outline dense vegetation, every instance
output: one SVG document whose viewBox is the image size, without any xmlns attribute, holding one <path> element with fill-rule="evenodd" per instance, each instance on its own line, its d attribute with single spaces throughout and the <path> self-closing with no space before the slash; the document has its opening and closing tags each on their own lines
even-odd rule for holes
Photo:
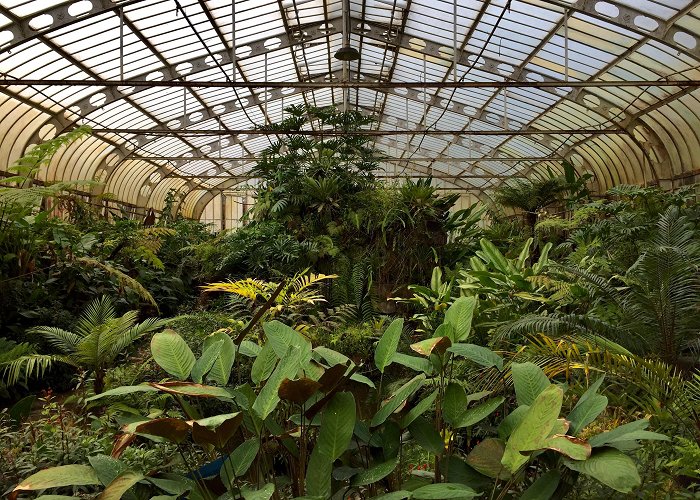
<svg viewBox="0 0 700 500">
<path fill-rule="evenodd" d="M 595 199 L 567 164 L 563 176 L 508 184 L 495 194 L 499 205 L 454 211 L 455 197 L 441 194 L 428 178 L 389 185 L 378 181 L 379 157 L 366 137 L 352 133 L 370 122 L 362 114 L 291 106 L 284 122 L 272 126 L 279 138 L 265 152 L 254 173 L 262 179 L 244 227 L 216 234 L 174 211 L 175 192 L 155 222 L 147 225 L 73 194 L 74 183 L 40 186 L 31 182 L 60 147 L 89 133 L 83 128 L 39 146 L 13 167 L 17 173 L 0 192 L 0 390 L 6 409 L 0 413 L 0 491 L 11 498 L 198 499 L 342 498 L 435 499 L 483 497 L 493 499 L 692 498 L 700 491 L 700 371 L 700 216 L 694 187 L 669 193 L 653 187 L 619 186 Z M 293 133 L 310 122 L 330 135 L 311 139 Z"/>
</svg>

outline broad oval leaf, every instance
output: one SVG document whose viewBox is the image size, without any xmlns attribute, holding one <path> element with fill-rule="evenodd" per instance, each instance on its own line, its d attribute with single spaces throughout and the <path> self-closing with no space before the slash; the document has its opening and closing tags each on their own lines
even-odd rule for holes
<svg viewBox="0 0 700 500">
<path fill-rule="evenodd" d="M 455 342 L 459 342 L 469 337 L 471 330 L 473 317 L 477 302 L 477 297 L 473 296 L 471 297 L 458 297 L 453 303 L 445 312 L 445 322 L 450 324 L 454 330 L 454 338 Z"/>
<path fill-rule="evenodd" d="M 538 478 L 523 494 L 519 500 L 549 500 L 556 490 L 559 484 L 561 477 L 559 470 L 550 470 Z"/>
<path fill-rule="evenodd" d="M 231 485 L 235 477 L 242 477 L 248 470 L 257 456 L 260 446 L 258 439 L 248 439 L 238 446 L 224 462 L 220 472 L 220 476 L 225 485 Z"/>
<path fill-rule="evenodd" d="M 276 320 L 263 323 L 263 329 L 269 342 L 278 358 L 283 358 L 286 354 L 290 347 L 302 348 L 306 343 L 310 345 L 308 340 L 298 332 L 292 328 Z"/>
<path fill-rule="evenodd" d="M 543 448 L 554 450 L 574 460 L 584 460 L 590 457 L 591 453 L 591 447 L 589 443 L 582 439 L 571 436 L 557 434 L 550 437 L 545 441 Z"/>
<path fill-rule="evenodd" d="M 39 490 L 69 486 L 86 485 L 99 485 L 100 482 L 96 473 L 92 467 L 85 465 L 64 465 L 39 471 L 20 482 L 12 491 L 26 491 Z"/>
<path fill-rule="evenodd" d="M 528 461 L 530 455 L 524 455 L 520 452 L 542 449 L 556 422 L 560 413 L 563 399 L 563 390 L 555 385 L 551 385 L 539 394 L 525 414 L 522 420 L 512 433 L 506 444 L 506 448 L 501 462 L 513 473 Z"/>
<path fill-rule="evenodd" d="M 472 426 L 481 421 L 501 406 L 505 398 L 501 396 L 489 399 L 482 403 L 466 410 L 463 414 L 459 416 L 454 426 L 455 428 L 459 428 Z"/>
<path fill-rule="evenodd" d="M 291 380 L 287 378 L 283 380 L 278 390 L 278 394 L 281 399 L 295 403 L 300 405 L 307 401 L 321 386 L 320 382 L 307 378 L 302 378 L 295 380 Z"/>
<path fill-rule="evenodd" d="M 173 418 L 161 418 L 148 421 L 137 425 L 134 430 L 136 433 L 160 437 L 177 444 L 181 443 L 188 438 L 190 431 L 190 425 L 185 421 Z"/>
<path fill-rule="evenodd" d="M 513 381 L 515 389 L 518 405 L 530 405 L 534 402 L 538 395 L 550 385 L 550 381 L 541 369 L 536 364 L 529 362 L 524 363 L 513 363 L 511 367 Z"/>
<path fill-rule="evenodd" d="M 191 396 L 195 397 L 229 399 L 232 399 L 232 395 L 225 389 L 221 387 L 211 386 L 186 382 L 164 382 L 160 383 L 148 383 L 153 387 L 163 392 L 174 394 Z"/>
<path fill-rule="evenodd" d="M 154 359 L 159 366 L 169 374 L 181 380 L 187 380 L 196 361 L 193 353 L 185 341 L 174 330 L 168 329 L 154 335 L 151 341 L 151 351 Z"/>
<path fill-rule="evenodd" d="M 225 332 L 217 332 L 207 337 L 204 342 L 205 349 L 212 344 L 221 341 L 223 342 L 220 351 L 207 375 L 207 379 L 223 386 L 228 384 L 236 354 L 236 348 L 232 338 Z"/>
<path fill-rule="evenodd" d="M 589 476 L 597 480 L 615 490 L 624 493 L 628 493 L 641 484 L 641 480 L 634 461 L 628 456 L 616 449 L 606 449 L 592 455 L 589 459 L 581 461 L 575 461 L 565 460 L 565 465 L 569 468 Z"/>
<path fill-rule="evenodd" d="M 431 423 L 422 417 L 418 417 L 414 421 L 408 428 L 415 441 L 424 449 L 435 455 L 439 456 L 443 454 L 445 446 L 444 440 L 440 434 Z"/>
<path fill-rule="evenodd" d="M 570 422 L 572 435 L 576 435 L 584 428 L 598 417 L 607 407 L 608 399 L 604 396 L 597 393 L 605 377 L 601 375 L 588 389 L 581 397 L 567 418 Z"/>
<path fill-rule="evenodd" d="M 501 462 L 505 449 L 505 444 L 502 440 L 495 438 L 487 438 L 476 445 L 469 454 L 466 459 L 467 464 L 477 471 L 491 478 L 497 478 L 505 480 L 510 479 L 510 473 Z"/>
<path fill-rule="evenodd" d="M 412 497 L 410 498 L 420 500 L 462 499 L 473 498 L 482 495 L 466 485 L 455 483 L 439 483 L 423 486 L 413 491 Z"/>
<path fill-rule="evenodd" d="M 491 350 L 485 347 L 473 344 L 466 344 L 458 343 L 451 346 L 448 350 L 456 355 L 464 357 L 477 364 L 487 368 L 496 367 L 500 372 L 503 368 L 503 358 Z"/>
<path fill-rule="evenodd" d="M 390 474 L 395 469 L 398 464 L 398 458 L 396 458 L 374 466 L 357 474 L 351 482 L 352 486 L 365 486 L 377 482 Z"/>
<path fill-rule="evenodd" d="M 394 320 L 385 331 L 377 344 L 374 356 L 375 364 L 381 373 L 384 373 L 385 368 L 392 363 L 394 355 L 396 352 L 403 328 L 404 322 L 403 318 L 399 318 Z"/>
<path fill-rule="evenodd" d="M 355 400 L 352 394 L 348 392 L 336 393 L 326 406 L 321 417 L 321 425 L 316 445 L 319 449 L 319 452 L 330 458 L 331 462 L 340 457 L 342 453 L 346 450 L 352 437 L 356 418 L 356 409 Z"/>
<path fill-rule="evenodd" d="M 139 392 L 157 392 L 157 389 L 147 384 L 131 386 L 121 386 L 90 397 L 85 400 L 89 402 L 102 398 L 107 397 L 120 396 L 134 393 Z"/>
<path fill-rule="evenodd" d="M 191 372 L 191 377 L 194 382 L 198 383 L 202 383 L 204 377 L 212 368 L 217 358 L 220 354 L 224 341 L 220 340 L 205 346 L 202 354 L 200 358 L 196 360 Z"/>
<path fill-rule="evenodd" d="M 393 362 L 409 368 L 415 371 L 422 372 L 426 374 L 432 373 L 432 365 L 429 360 L 415 356 L 412 356 L 401 353 L 395 353 L 392 359 Z"/>
<path fill-rule="evenodd" d="M 432 393 L 422 400 L 407 412 L 401 420 L 400 427 L 403 429 L 407 428 L 414 420 L 420 416 L 429 409 L 432 408 L 434 402 L 438 394 L 438 390 L 436 388 Z"/>
</svg>

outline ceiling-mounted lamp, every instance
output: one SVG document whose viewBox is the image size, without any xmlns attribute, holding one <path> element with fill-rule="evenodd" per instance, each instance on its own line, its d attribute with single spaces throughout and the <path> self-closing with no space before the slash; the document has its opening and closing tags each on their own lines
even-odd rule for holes
<svg viewBox="0 0 700 500">
<path fill-rule="evenodd" d="M 343 0 L 343 45 L 335 54 L 335 58 L 341 61 L 352 61 L 360 59 L 360 54 L 358 50 L 350 46 L 350 7 L 349 0 Z"/>
</svg>

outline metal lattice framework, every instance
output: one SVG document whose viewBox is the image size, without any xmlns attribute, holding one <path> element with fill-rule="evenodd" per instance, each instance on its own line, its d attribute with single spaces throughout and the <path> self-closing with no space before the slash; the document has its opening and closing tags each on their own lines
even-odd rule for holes
<svg viewBox="0 0 700 500">
<path fill-rule="evenodd" d="M 343 43 L 343 1 L 339 0 L 119 0 L 39 1 L 0 0 L 0 174 L 31 145 L 83 123 L 93 126 L 94 135 L 56 156 L 42 181 L 92 179 L 103 182 L 92 194 L 112 193 L 121 204 L 137 209 L 160 208 L 169 189 L 180 191 L 185 215 L 196 217 L 217 213 L 222 220 L 235 215 L 225 201 L 244 183 L 256 182 L 247 173 L 271 138 L 253 131 L 256 125 L 278 121 L 289 104 L 345 105 L 376 117 L 376 125 L 366 131 L 386 157 L 381 177 L 432 175 L 443 189 L 462 191 L 464 203 L 488 197 L 491 190 L 512 177 L 535 176 L 561 169 L 561 159 L 568 159 L 580 173 L 592 172 L 598 191 L 620 183 L 659 184 L 667 188 L 696 180 L 700 172 L 695 153 L 700 145 L 700 2 L 683 0 L 350 0 L 350 44 L 361 52 L 360 60 L 344 63 L 332 57 Z"/>
</svg>

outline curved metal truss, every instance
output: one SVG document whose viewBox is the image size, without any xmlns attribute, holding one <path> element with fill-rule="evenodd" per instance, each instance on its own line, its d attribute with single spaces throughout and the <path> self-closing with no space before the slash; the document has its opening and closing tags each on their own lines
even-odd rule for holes
<svg viewBox="0 0 700 500">
<path fill-rule="evenodd" d="M 332 56 L 342 43 L 342 3 L 338 0 L 238 0 L 227 3 L 202 0 L 105 0 L 0 2 L 1 141 L 2 160 L 8 165 L 30 145 L 86 122 L 100 132 L 55 158 L 44 180 L 91 178 L 104 182 L 92 194 L 113 193 L 117 200 L 141 208 L 160 208 L 169 189 L 178 190 L 187 215 L 198 217 L 223 194 L 254 181 L 247 172 L 272 138 L 239 132 L 281 119 L 288 104 L 348 106 L 375 117 L 376 146 L 385 156 L 382 176 L 432 176 L 445 189 L 464 191 L 466 199 L 488 198 L 490 191 L 512 177 L 535 176 L 558 169 L 565 158 L 580 172 L 592 172 L 598 191 L 620 183 L 656 183 L 668 187 L 694 180 L 700 171 L 693 153 L 700 147 L 697 86 L 700 81 L 700 22 L 696 16 L 699 1 L 679 0 L 511 0 L 462 2 L 458 0 L 351 0 L 351 42 L 363 56 L 346 68 Z M 56 80 L 76 81 L 74 86 L 59 85 Z"/>
</svg>

